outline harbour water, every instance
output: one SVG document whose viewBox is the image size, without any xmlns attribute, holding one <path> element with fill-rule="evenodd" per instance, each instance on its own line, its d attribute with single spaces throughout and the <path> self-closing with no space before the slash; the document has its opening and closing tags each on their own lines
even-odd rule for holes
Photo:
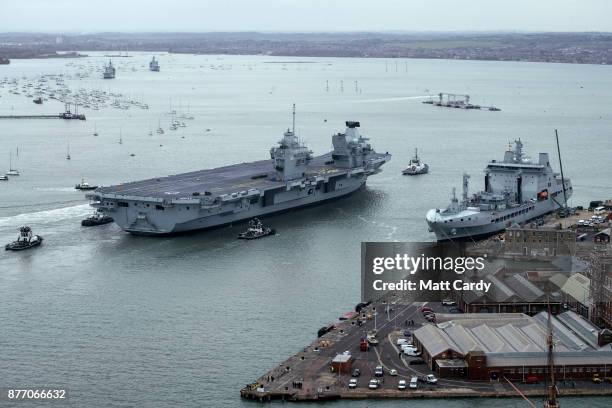
<svg viewBox="0 0 612 408">
<path fill-rule="evenodd" d="M 319 328 L 359 302 L 359 254 L 361 241 L 420 241 L 433 239 L 424 220 L 426 209 L 446 205 L 453 187 L 460 188 L 462 172 L 472 174 L 472 190 L 483 187 L 482 170 L 489 159 L 501 159 L 509 141 L 521 137 L 527 154 L 549 151 L 558 170 L 553 129 L 559 128 L 564 171 L 574 184 L 573 205 L 611 197 L 612 68 L 608 66 L 474 61 L 304 58 L 233 56 L 158 55 L 161 72 L 148 71 L 151 54 L 112 59 L 117 69 L 116 79 L 101 80 L 101 69 L 108 59 L 100 55 L 76 60 L 14 60 L 0 68 L 0 78 L 36 78 L 44 74 L 64 74 L 67 87 L 124 94 L 121 98 L 147 103 L 148 107 L 81 109 L 88 121 L 40 120 L 0 120 L 0 169 L 8 168 L 9 150 L 21 175 L 0 184 L 0 243 L 12 241 L 24 223 L 46 239 L 42 247 L 22 253 L 0 253 L 0 387 L 29 386 L 68 387 L 73 406 L 192 406 L 233 407 L 254 405 L 239 398 L 240 388 L 311 341 Z M 113 224 L 96 228 L 82 228 L 79 221 L 90 212 L 83 194 L 73 189 L 83 176 L 91 184 L 103 185 L 265 158 L 291 120 L 291 103 L 297 103 L 296 132 L 316 154 L 331 150 L 331 134 L 344 129 L 344 120 L 360 120 L 362 134 L 369 136 L 376 149 L 394 154 L 382 173 L 371 177 L 365 189 L 346 199 L 265 220 L 278 235 L 249 243 L 235 240 L 243 225 L 175 237 L 133 237 L 122 232 Z M 23 95 L 10 94 L 0 87 L 0 114 L 59 113 L 64 105 L 52 99 L 39 106 Z M 420 103 L 427 95 L 439 92 L 469 93 L 474 103 L 499 106 L 502 112 L 443 109 Z M 448 407 L 484 406 L 489 407 L 526 406 L 521 400 L 445 400 Z M 430 174 L 411 178 L 400 174 L 416 148 L 430 168 Z M 344 401 L 328 405 L 340 407 L 404 407 L 401 401 Z M 168 130 L 171 109 L 195 118 L 175 131 Z M 609 406 L 609 399 L 573 399 L 563 406 Z M 409 401 L 416 407 L 433 407 L 438 401 Z M 155 133 L 159 121 L 166 133 Z M 69 143 L 71 160 L 64 159 Z"/>
</svg>

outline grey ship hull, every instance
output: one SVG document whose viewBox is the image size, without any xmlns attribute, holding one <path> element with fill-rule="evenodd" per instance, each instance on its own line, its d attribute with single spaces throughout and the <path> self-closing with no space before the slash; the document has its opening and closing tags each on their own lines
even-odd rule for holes
<svg viewBox="0 0 612 408">
<path fill-rule="evenodd" d="M 430 230 L 434 232 L 438 241 L 463 240 L 475 240 L 487 237 L 502 232 L 513 224 L 522 224 L 550 213 L 560 208 L 560 204 L 549 198 L 550 199 L 534 202 L 530 202 L 511 208 L 501 211 L 470 211 L 469 207 L 464 213 L 455 215 L 452 223 L 441 223 L 436 218 L 436 214 L 435 210 L 430 210 L 427 214 L 426 219 Z M 571 195 L 571 191 L 568 191 L 568 199 Z"/>
<path fill-rule="evenodd" d="M 328 154 L 313 159 L 304 178 L 289 182 L 277 181 L 272 177 L 270 160 L 247 163 L 147 180 L 100 188 L 86 196 L 95 202 L 91 205 L 113 218 L 115 223 L 127 232 L 142 235 L 166 235 L 211 228 L 319 204 L 346 196 L 363 187 L 369 175 L 377 173 L 382 165 L 391 158 L 389 154 L 377 154 L 367 168 L 343 169 L 329 165 L 332 156 Z"/>
</svg>

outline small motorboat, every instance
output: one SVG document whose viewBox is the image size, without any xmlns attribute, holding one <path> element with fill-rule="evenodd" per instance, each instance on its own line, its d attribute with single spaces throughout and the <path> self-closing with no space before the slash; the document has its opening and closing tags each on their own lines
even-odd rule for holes
<svg viewBox="0 0 612 408">
<path fill-rule="evenodd" d="M 41 236 L 33 234 L 31 228 L 27 226 L 20 227 L 20 234 L 17 240 L 6 245 L 4 250 L 11 250 L 16 251 L 28 249 L 38 246 L 42 243 L 43 239 Z"/>
<path fill-rule="evenodd" d="M 275 230 L 264 226 L 258 218 L 252 218 L 249 222 L 247 231 L 242 233 L 238 234 L 238 239 L 255 239 L 275 234 Z"/>
<path fill-rule="evenodd" d="M 417 148 L 415 151 L 415 155 L 410 161 L 408 165 L 402 172 L 402 174 L 407 175 L 417 175 L 424 174 L 428 173 L 429 167 L 427 164 L 421 162 L 418 156 Z"/>
<path fill-rule="evenodd" d="M 99 187 L 97 186 L 91 185 L 85 181 L 84 182 L 84 178 L 82 178 L 80 183 L 76 185 L 75 184 L 75 189 L 80 190 L 94 190 Z"/>
<path fill-rule="evenodd" d="M 43 102 L 42 98 L 40 97 L 37 98 L 32 101 L 36 104 L 42 104 Z"/>
<path fill-rule="evenodd" d="M 109 216 L 96 211 L 95 213 L 86 218 L 87 219 L 82 220 L 81 225 L 86 227 L 102 225 L 107 224 L 113 222 L 113 218 Z"/>
<path fill-rule="evenodd" d="M 5 175 L 0 175 L 0 181 L 7 181 L 10 179 Z"/>
</svg>

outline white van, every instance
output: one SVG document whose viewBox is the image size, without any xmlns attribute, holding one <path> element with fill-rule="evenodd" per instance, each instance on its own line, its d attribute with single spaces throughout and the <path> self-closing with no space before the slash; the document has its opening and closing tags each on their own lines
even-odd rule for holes
<svg viewBox="0 0 612 408">
<path fill-rule="evenodd" d="M 409 386 L 410 389 L 417 389 L 418 385 L 418 377 L 415 376 L 411 378 Z"/>
</svg>

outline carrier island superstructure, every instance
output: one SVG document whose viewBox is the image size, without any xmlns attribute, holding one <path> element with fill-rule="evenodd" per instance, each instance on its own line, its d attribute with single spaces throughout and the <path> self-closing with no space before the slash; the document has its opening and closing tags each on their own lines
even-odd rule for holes
<svg viewBox="0 0 612 408">
<path fill-rule="evenodd" d="M 519 224 L 541 216 L 564 206 L 572 193 L 571 181 L 552 171 L 548 153 L 540 153 L 538 161 L 534 162 L 524 156 L 522 141 L 516 140 L 505 153 L 503 161 L 491 160 L 485 169 L 485 190 L 468 197 L 469 175 L 463 174 L 463 192 L 461 200 L 457 199 L 454 188 L 452 200 L 446 209 L 432 209 L 427 212 L 426 218 L 430 231 L 434 232 L 438 241 L 474 239 L 495 234 L 514 224 Z"/>
<path fill-rule="evenodd" d="M 347 121 L 345 133 L 338 133 L 332 136 L 333 151 L 316 157 L 298 138 L 293 130 L 288 129 L 276 147 L 270 149 L 270 159 L 133 182 L 107 187 L 101 187 L 86 196 L 93 201 L 91 205 L 100 211 L 111 216 L 122 229 L 133 234 L 160 235 L 210 228 L 316 204 L 353 193 L 365 184 L 368 177 L 381 171 L 381 166 L 391 159 L 391 155 L 376 153 L 366 138 L 359 134 L 359 122 Z"/>
</svg>

